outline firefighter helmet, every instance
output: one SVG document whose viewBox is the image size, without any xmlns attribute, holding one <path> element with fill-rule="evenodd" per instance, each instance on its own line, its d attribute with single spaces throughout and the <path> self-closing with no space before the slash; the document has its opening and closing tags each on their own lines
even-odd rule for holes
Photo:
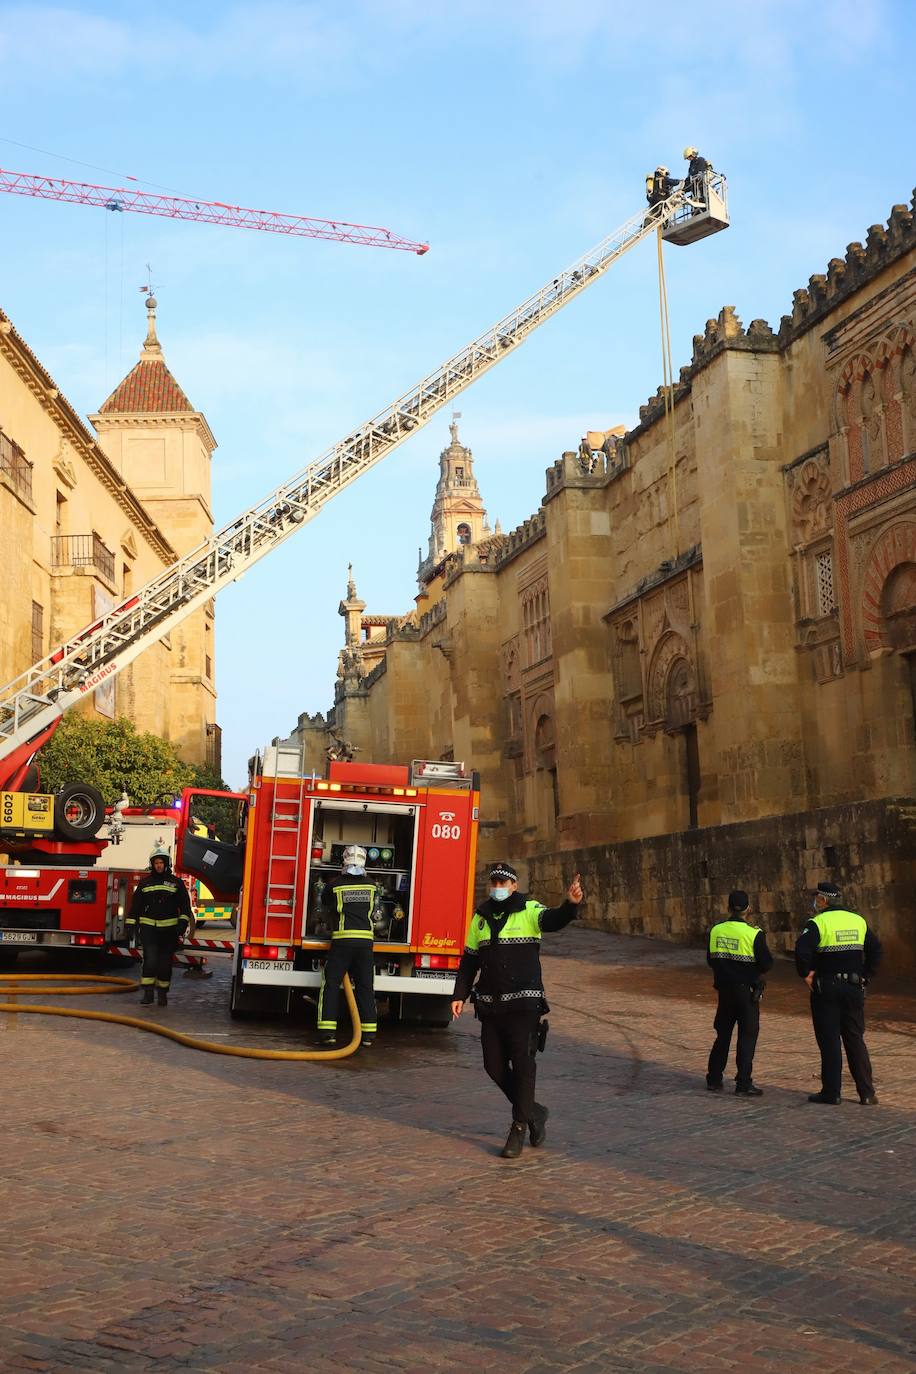
<svg viewBox="0 0 916 1374">
<path fill-rule="evenodd" d="M 691 159 L 697 156 L 698 152 L 697 148 L 689 145 L 684 148 L 683 155 L 684 159 Z"/>
<path fill-rule="evenodd" d="M 150 854 L 149 859 L 149 867 L 152 868 L 154 861 L 158 858 L 162 858 L 165 862 L 167 868 L 171 867 L 171 860 L 169 852 L 161 845 L 157 845 Z"/>
<path fill-rule="evenodd" d="M 656 169 L 656 175 L 668 175 L 669 170 L 666 166 L 660 165 Z"/>
<path fill-rule="evenodd" d="M 366 864 L 367 854 L 366 849 L 359 845 L 348 845 L 343 852 L 343 863 L 346 868 L 357 868 L 364 869 Z"/>
</svg>

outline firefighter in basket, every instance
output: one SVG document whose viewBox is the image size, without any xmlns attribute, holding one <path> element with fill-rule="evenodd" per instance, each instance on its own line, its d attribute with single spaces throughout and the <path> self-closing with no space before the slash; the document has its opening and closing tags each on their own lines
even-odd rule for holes
<svg viewBox="0 0 916 1374">
<path fill-rule="evenodd" d="M 545 1000 L 540 961 L 540 934 L 560 930 L 576 918 L 583 895 L 579 874 L 575 874 L 561 906 L 552 909 L 518 891 L 517 871 L 502 861 L 489 870 L 489 898 L 477 905 L 469 926 L 466 947 L 458 969 L 452 1004 L 453 1017 L 459 1017 L 469 997 L 481 1022 L 481 1042 L 485 1070 L 512 1104 L 513 1120 L 501 1157 L 515 1159 L 521 1154 L 527 1130 L 532 1147 L 541 1146 L 546 1138 L 547 1108 L 535 1101 L 536 1051 L 543 1048 L 548 1024 L 542 1018 L 549 1009 Z"/>
<path fill-rule="evenodd" d="M 141 981 L 142 992 L 141 1005 L 153 1004 L 155 992 L 159 1006 L 167 1006 L 172 969 L 172 958 L 187 930 L 194 934 L 194 922 L 189 893 L 183 881 L 172 872 L 169 853 L 163 847 L 157 847 L 152 852 L 149 863 L 150 873 L 140 881 L 135 889 L 126 923 L 131 943 L 137 943 L 137 934 L 143 954 Z"/>
<path fill-rule="evenodd" d="M 321 897 L 321 904 L 330 925 L 330 950 L 322 974 L 318 1010 L 319 1043 L 328 1047 L 335 1044 L 343 974 L 350 974 L 359 1013 L 363 1045 L 372 1045 L 377 1029 L 377 1012 L 374 993 L 373 918 L 378 896 L 376 886 L 366 875 L 366 849 L 358 845 L 350 845 L 344 850 L 342 877 L 324 887 Z"/>
</svg>

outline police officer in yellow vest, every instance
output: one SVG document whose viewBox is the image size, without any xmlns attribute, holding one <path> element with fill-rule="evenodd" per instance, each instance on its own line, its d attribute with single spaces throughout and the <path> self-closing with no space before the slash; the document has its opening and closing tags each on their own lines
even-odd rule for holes
<svg viewBox="0 0 916 1374">
<path fill-rule="evenodd" d="M 764 1092 L 752 1080 L 753 1059 L 759 1032 L 759 1000 L 763 990 L 762 976 L 773 967 L 773 959 L 768 949 L 764 932 L 750 922 L 749 897 L 743 890 L 733 890 L 728 899 L 729 917 L 711 928 L 706 959 L 713 970 L 718 1002 L 714 1023 L 717 1036 L 709 1056 L 706 1083 L 709 1091 L 722 1091 L 724 1070 L 727 1065 L 733 1030 L 738 1027 L 736 1058 L 737 1071 L 735 1092 L 739 1095 L 757 1097 Z"/>
<path fill-rule="evenodd" d="M 322 906 L 330 915 L 331 948 L 323 970 L 319 996 L 318 1019 L 319 1042 L 325 1046 L 335 1045 L 341 984 L 345 973 L 350 974 L 359 1013 L 362 1035 L 361 1044 L 368 1047 L 373 1043 L 377 1029 L 377 1012 L 374 993 L 373 921 L 372 916 L 377 896 L 376 886 L 366 875 L 367 850 L 359 845 L 349 845 L 343 852 L 344 869 L 340 879 L 326 887 L 322 895 Z"/>
<path fill-rule="evenodd" d="M 552 909 L 518 891 L 517 871 L 507 863 L 496 863 L 489 871 L 489 897 L 476 907 L 469 926 L 466 945 L 457 973 L 452 1005 L 453 1016 L 459 1017 L 469 996 L 481 1023 L 481 1041 L 485 1070 L 513 1105 L 513 1121 L 501 1156 L 516 1159 L 522 1151 L 526 1129 L 533 1147 L 544 1144 L 548 1109 L 534 1100 L 540 1017 L 547 1011 L 539 954 L 541 933 L 561 930 L 576 917 L 583 895 L 578 873 L 569 886 L 564 903 Z"/>
<path fill-rule="evenodd" d="M 864 1009 L 865 985 L 878 968 L 881 957 L 881 943 L 861 916 L 842 907 L 840 889 L 832 882 L 819 882 L 813 902 L 814 911 L 795 945 L 796 970 L 811 989 L 811 1011 L 814 1030 L 821 1056 L 821 1092 L 809 1096 L 808 1102 L 835 1106 L 841 1102 L 842 1046 L 862 1105 L 877 1105 L 869 1054 L 864 1041 Z"/>
</svg>

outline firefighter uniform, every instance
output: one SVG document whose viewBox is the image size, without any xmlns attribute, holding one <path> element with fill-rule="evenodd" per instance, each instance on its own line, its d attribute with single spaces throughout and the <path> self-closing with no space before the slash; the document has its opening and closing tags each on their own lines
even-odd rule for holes
<svg viewBox="0 0 916 1374">
<path fill-rule="evenodd" d="M 348 973 L 351 979 L 359 1013 L 363 1045 L 371 1045 L 377 1030 L 377 1011 L 374 993 L 373 924 L 372 917 L 377 895 L 375 884 L 359 873 L 345 871 L 340 880 L 326 888 L 322 896 L 322 906 L 332 915 L 331 947 L 322 972 L 318 1010 L 318 1031 L 321 1044 L 333 1044 L 336 1035 L 342 978 Z"/>
<path fill-rule="evenodd" d="M 768 949 L 764 932 L 748 922 L 749 898 L 745 892 L 736 889 L 729 895 L 729 917 L 711 928 L 706 959 L 713 971 L 718 1003 L 714 1023 L 716 1038 L 709 1056 L 706 1083 L 709 1091 L 721 1091 L 724 1071 L 728 1061 L 733 1031 L 737 1024 L 736 1070 L 736 1095 L 761 1096 L 763 1091 L 753 1083 L 752 1074 L 754 1054 L 759 1033 L 759 1001 L 763 986 L 760 978 L 773 967 L 773 959 Z"/>
<path fill-rule="evenodd" d="M 456 978 L 453 1007 L 457 1015 L 465 1001 L 472 1000 L 480 1023 L 484 1069 L 512 1104 L 513 1123 L 502 1155 L 513 1159 L 521 1152 L 526 1128 L 533 1146 L 543 1144 L 548 1109 L 535 1102 L 536 1060 L 540 1019 L 547 1010 L 539 954 L 541 933 L 561 930 L 576 917 L 579 903 L 568 899 L 556 908 L 549 908 L 516 890 L 515 870 L 506 864 L 496 864 L 490 872 L 491 896 L 475 908 Z M 581 898 L 577 877 L 573 887 Z"/>
<path fill-rule="evenodd" d="M 881 943 L 861 916 L 840 906 L 840 891 L 833 883 L 819 883 L 815 903 L 816 914 L 809 920 L 797 941 L 795 951 L 797 973 L 810 983 L 812 1022 L 821 1057 L 821 1092 L 810 1095 L 808 1101 L 835 1106 L 841 1102 L 842 1047 L 862 1105 L 877 1105 L 869 1054 L 864 1039 L 864 1004 L 866 983 L 877 970 L 881 957 Z"/>
<path fill-rule="evenodd" d="M 172 973 L 172 957 L 185 931 L 192 922 L 192 910 L 188 891 L 183 881 L 172 873 L 168 853 L 163 850 L 155 850 L 150 859 L 150 872 L 135 888 L 126 924 L 132 938 L 138 934 L 143 956 L 141 982 L 143 1004 L 152 1004 L 155 989 L 159 1005 L 165 1006 Z"/>
</svg>

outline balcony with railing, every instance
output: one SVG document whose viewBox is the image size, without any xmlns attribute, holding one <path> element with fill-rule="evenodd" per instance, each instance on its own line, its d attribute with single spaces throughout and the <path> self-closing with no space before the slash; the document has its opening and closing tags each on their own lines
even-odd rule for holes
<svg viewBox="0 0 916 1374">
<path fill-rule="evenodd" d="M 94 533 L 86 535 L 71 535 L 51 536 L 51 562 L 53 568 L 93 568 L 104 578 L 113 584 L 115 577 L 115 556 L 113 551 L 107 547 L 98 535 Z"/>
<path fill-rule="evenodd" d="M 18 496 L 31 503 L 32 497 L 32 479 L 33 465 L 26 459 L 21 447 L 0 429 L 0 475 Z"/>
</svg>

